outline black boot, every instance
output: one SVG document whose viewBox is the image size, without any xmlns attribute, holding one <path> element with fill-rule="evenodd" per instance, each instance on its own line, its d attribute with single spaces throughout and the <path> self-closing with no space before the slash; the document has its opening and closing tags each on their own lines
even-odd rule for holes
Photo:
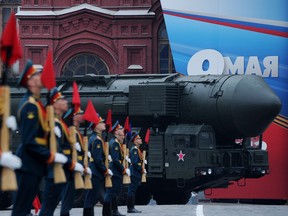
<svg viewBox="0 0 288 216">
<path fill-rule="evenodd" d="M 113 198 L 112 201 L 112 215 L 115 216 L 126 216 L 122 214 L 118 211 L 117 201 L 116 198 Z"/>
<path fill-rule="evenodd" d="M 111 203 L 109 202 L 104 202 L 102 212 L 102 216 L 112 216 L 111 207 Z"/>
<path fill-rule="evenodd" d="M 135 207 L 135 196 L 128 196 L 127 201 L 127 212 L 130 213 L 141 213 L 141 211 L 140 211 L 136 209 L 135 209 L 134 205 Z"/>
<path fill-rule="evenodd" d="M 94 208 L 84 208 L 83 211 L 83 216 L 94 216 Z"/>
</svg>

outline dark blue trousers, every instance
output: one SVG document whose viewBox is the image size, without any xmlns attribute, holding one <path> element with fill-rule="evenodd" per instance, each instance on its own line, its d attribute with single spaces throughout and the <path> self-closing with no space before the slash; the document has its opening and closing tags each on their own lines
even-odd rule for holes
<svg viewBox="0 0 288 216">
<path fill-rule="evenodd" d="M 30 213 L 33 201 L 39 190 L 40 184 L 41 184 L 42 176 L 38 176 L 30 173 L 19 171 L 17 171 L 17 175 L 18 191 L 16 192 L 12 211 L 12 216 L 26 216 L 28 212 L 29 213 Z"/>
<path fill-rule="evenodd" d="M 134 176 L 132 176 L 130 177 L 131 181 L 131 182 L 128 188 L 128 192 L 127 196 L 130 197 L 131 197 L 135 196 L 137 188 L 140 184 L 141 180 L 141 178 L 138 178 Z"/>
<path fill-rule="evenodd" d="M 112 188 L 108 188 L 106 191 L 104 201 L 105 203 L 109 203 L 112 202 L 113 197 L 114 198 L 116 198 L 120 195 L 123 183 L 123 177 L 116 177 L 112 176 Z"/>
<path fill-rule="evenodd" d="M 67 182 L 62 191 L 62 198 L 61 202 L 62 202 L 61 208 L 61 212 L 60 215 L 69 215 L 70 210 L 73 208 L 74 199 L 75 195 L 75 187 L 74 178 L 70 178 L 72 179 L 67 180 Z"/>
<path fill-rule="evenodd" d="M 42 205 L 41 210 L 39 216 L 53 216 L 55 210 L 61 198 L 61 193 L 65 186 L 65 183 L 58 184 L 54 184 L 54 179 L 52 178 L 46 178 L 45 180 L 44 195 L 43 193 Z"/>
<path fill-rule="evenodd" d="M 85 197 L 84 204 L 84 208 L 93 208 L 99 200 L 100 192 L 103 187 L 104 189 L 104 180 L 102 180 L 97 177 L 93 175 L 92 176 L 92 184 L 93 188 L 89 190 L 85 190 Z"/>
</svg>

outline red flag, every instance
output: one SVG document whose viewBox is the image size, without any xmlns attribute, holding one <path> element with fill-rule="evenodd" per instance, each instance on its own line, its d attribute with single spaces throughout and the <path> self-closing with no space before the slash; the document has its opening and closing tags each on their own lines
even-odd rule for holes
<svg viewBox="0 0 288 216">
<path fill-rule="evenodd" d="M 35 213 L 36 215 L 39 210 L 40 208 L 41 210 L 41 204 L 39 199 L 37 195 L 36 196 L 34 199 L 32 204 L 35 210 Z"/>
<path fill-rule="evenodd" d="M 129 122 L 129 116 L 127 116 L 125 120 L 124 128 L 124 132 L 126 135 L 127 132 L 131 132 L 131 130 Z"/>
<path fill-rule="evenodd" d="M 145 139 L 146 144 L 148 144 L 150 137 L 150 128 L 148 128 L 146 132 Z"/>
<path fill-rule="evenodd" d="M 111 132 L 112 126 L 112 113 L 111 109 L 109 109 L 107 115 L 106 122 L 105 123 L 107 126 L 108 129 L 109 127 L 108 132 Z"/>
<path fill-rule="evenodd" d="M 80 97 L 77 84 L 74 80 L 73 85 L 73 93 L 72 100 L 72 104 L 80 106 Z"/>
<path fill-rule="evenodd" d="M 22 57 L 22 48 L 20 42 L 19 35 L 17 29 L 16 22 L 16 18 L 14 13 L 12 13 L 2 33 L 1 42 L 1 57 L 3 62 L 6 63 L 7 60 L 8 66 L 10 66 Z M 10 57 L 9 55 L 7 59 L 7 52 L 10 52 Z"/>
<path fill-rule="evenodd" d="M 99 118 L 95 109 L 91 101 L 92 100 L 89 100 L 85 111 L 83 117 L 84 120 L 95 123 L 96 124 L 98 124 L 100 119 Z"/>
<path fill-rule="evenodd" d="M 81 103 L 80 99 L 80 95 L 78 90 L 78 86 L 76 82 L 74 80 L 73 85 L 73 90 L 72 103 L 74 106 L 74 113 L 78 111 L 79 109 L 80 111 L 80 103 Z"/>
<path fill-rule="evenodd" d="M 50 90 L 56 86 L 55 73 L 53 65 L 53 60 L 52 53 L 51 49 L 48 53 L 48 55 L 45 64 L 43 68 L 43 71 L 41 75 L 41 80 L 44 86 L 49 90 Z"/>
</svg>

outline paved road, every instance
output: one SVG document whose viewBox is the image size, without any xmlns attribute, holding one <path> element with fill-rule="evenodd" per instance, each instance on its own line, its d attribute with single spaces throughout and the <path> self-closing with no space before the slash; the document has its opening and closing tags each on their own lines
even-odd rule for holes
<svg viewBox="0 0 288 216">
<path fill-rule="evenodd" d="M 141 206 L 137 206 L 137 209 L 143 212 L 140 214 L 127 214 L 127 216 L 176 216 L 232 216 L 288 216 L 288 206 L 286 205 L 279 206 L 275 205 L 256 205 L 236 204 L 202 203 L 195 205 L 155 205 Z M 70 216 L 82 216 L 82 208 L 75 208 L 71 210 Z M 96 205 L 94 209 L 95 216 L 99 215 L 100 216 L 102 211 L 102 205 Z M 4 211 L 0 211 L 0 216 L 11 216 L 11 210 L 6 210 Z M 120 206 L 119 211 L 126 214 L 126 206 Z M 57 216 L 59 215 L 60 206 L 58 206 L 56 210 L 54 215 Z M 31 211 L 34 213 L 34 210 Z"/>
</svg>

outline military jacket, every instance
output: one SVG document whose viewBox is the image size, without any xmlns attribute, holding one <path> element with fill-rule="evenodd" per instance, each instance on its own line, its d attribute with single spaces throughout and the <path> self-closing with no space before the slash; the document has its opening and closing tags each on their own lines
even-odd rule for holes
<svg viewBox="0 0 288 216">
<path fill-rule="evenodd" d="M 105 145 L 103 140 L 101 136 L 95 132 L 93 132 L 89 139 L 88 145 L 88 149 L 91 153 L 92 158 L 92 162 L 90 164 L 90 168 L 92 172 L 93 175 L 103 180 L 104 180 L 104 174 L 106 173 L 107 169 L 105 165 L 104 145 Z"/>
<path fill-rule="evenodd" d="M 64 121 L 60 119 L 57 117 L 54 118 L 55 123 L 55 127 L 58 127 L 60 130 L 60 136 L 56 136 L 57 144 L 57 151 L 60 153 L 64 154 L 68 159 L 68 160 L 64 165 L 64 171 L 67 179 L 71 179 L 73 176 L 73 172 L 71 171 L 72 163 L 72 154 L 71 141 L 68 128 Z M 49 178 L 53 178 L 54 174 L 53 169 L 53 165 L 49 165 L 48 168 L 48 173 L 47 177 Z"/>
<path fill-rule="evenodd" d="M 76 129 L 76 142 L 78 142 L 79 143 L 81 148 L 81 152 L 78 152 L 77 150 L 77 161 L 81 164 L 83 165 L 84 159 L 84 143 L 83 136 L 80 132 L 80 131 Z"/>
<path fill-rule="evenodd" d="M 143 157 L 141 152 L 139 148 L 136 148 L 138 147 L 134 145 L 131 149 L 130 152 L 130 157 L 131 163 L 130 168 L 129 166 L 131 172 L 131 176 L 138 177 L 136 178 L 141 178 L 142 172 L 142 167 Z"/>
<path fill-rule="evenodd" d="M 111 156 L 112 160 L 113 161 L 109 163 L 109 166 L 113 173 L 113 176 L 117 177 L 121 177 L 123 176 L 124 168 L 122 164 L 123 158 L 123 156 L 122 147 L 120 143 L 116 137 L 114 137 L 110 140 L 109 145 L 109 152 Z"/>
<path fill-rule="evenodd" d="M 21 143 L 17 150 L 17 155 L 22 159 L 22 165 L 21 170 L 30 173 L 41 176 L 45 175 L 48 160 L 51 162 L 51 156 L 48 144 L 48 133 L 49 129 L 46 118 L 46 113 L 45 109 L 42 104 L 37 98 L 33 96 L 31 92 L 27 91 L 20 103 L 17 114 L 17 118 L 19 129 L 21 136 Z"/>
</svg>

